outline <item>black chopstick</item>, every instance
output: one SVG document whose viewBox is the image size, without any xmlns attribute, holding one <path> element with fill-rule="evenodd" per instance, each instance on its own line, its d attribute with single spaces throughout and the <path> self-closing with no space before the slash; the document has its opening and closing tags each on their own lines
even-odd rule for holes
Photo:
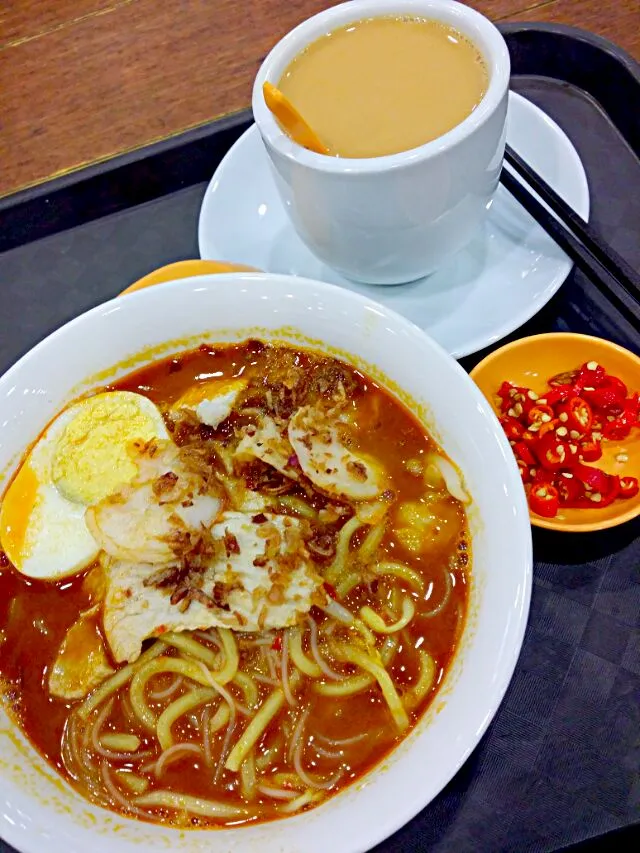
<svg viewBox="0 0 640 853">
<path fill-rule="evenodd" d="M 501 183 L 554 240 L 636 329 L 640 326 L 640 275 L 577 214 L 558 195 L 543 179 L 507 145 L 505 152 L 505 160 L 527 183 L 548 206 L 552 212 L 533 196 L 528 187 L 504 167 L 500 177 Z"/>
<path fill-rule="evenodd" d="M 534 171 L 508 144 L 505 149 L 505 160 L 517 173 L 523 177 L 549 207 L 568 224 L 588 250 L 593 254 L 596 259 L 621 281 L 630 281 L 637 290 L 635 298 L 640 300 L 640 275 L 609 245 L 589 226 L 587 222 L 572 209 L 539 174 Z"/>
</svg>

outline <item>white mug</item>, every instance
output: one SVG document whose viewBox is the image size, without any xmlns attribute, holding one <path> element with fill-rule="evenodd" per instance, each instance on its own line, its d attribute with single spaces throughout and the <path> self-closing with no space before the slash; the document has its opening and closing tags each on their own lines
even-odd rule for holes
<svg viewBox="0 0 640 853">
<path fill-rule="evenodd" d="M 287 34 L 269 53 L 258 72 L 253 89 L 252 105 L 254 116 L 272 165 L 278 190 L 299 237 L 319 259 L 349 279 L 374 284 L 397 284 L 415 280 L 433 271 L 470 241 L 483 221 L 497 186 L 504 152 L 510 61 L 505 41 L 491 22 L 473 9 L 451 0 L 352 0 L 315 15 Z M 309 44 L 337 28 L 362 19 L 393 15 L 407 15 L 442 21 L 468 37 L 479 50 L 487 66 L 489 81 L 483 100 L 469 116 L 447 133 L 417 148 L 390 155 L 368 158 L 343 158 L 320 155 L 298 145 L 284 133 L 265 104 L 262 88 L 265 80 L 277 85 L 289 62 Z"/>
</svg>

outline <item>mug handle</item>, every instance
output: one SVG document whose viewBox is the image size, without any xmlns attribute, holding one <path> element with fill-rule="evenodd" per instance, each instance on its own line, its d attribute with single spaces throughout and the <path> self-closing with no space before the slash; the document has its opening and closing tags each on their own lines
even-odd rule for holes
<svg viewBox="0 0 640 853">
<path fill-rule="evenodd" d="M 244 265 L 218 261 L 199 260 L 186 260 L 168 264 L 153 271 L 133 283 L 118 295 L 123 295 L 158 284 L 184 278 L 208 274 L 212 274 L 236 272 L 260 272 L 255 268 Z"/>
</svg>

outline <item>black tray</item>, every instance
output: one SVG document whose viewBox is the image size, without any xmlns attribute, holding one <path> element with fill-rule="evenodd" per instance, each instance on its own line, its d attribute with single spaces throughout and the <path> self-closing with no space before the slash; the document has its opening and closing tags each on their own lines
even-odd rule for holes
<svg viewBox="0 0 640 853">
<path fill-rule="evenodd" d="M 508 694 L 482 742 L 445 790 L 411 823 L 377 848 L 377 853 L 498 853 L 504 851 L 543 853 L 565 849 L 594 853 L 640 839 L 640 586 L 636 567 L 640 561 L 639 520 L 612 531 L 578 537 L 534 531 L 535 569 L 531 615 L 522 653 Z M 115 294 L 144 273 L 174 260 L 197 257 L 196 224 L 205 186 L 224 153 L 250 123 L 250 113 L 244 112 L 163 142 L 0 200 L 0 373 L 52 329 Z M 620 253 L 640 270 L 640 66 L 604 39 L 571 28 L 536 24 L 503 26 L 513 62 L 513 88 L 541 106 L 570 136 L 586 166 L 592 201 L 591 220 Z M 604 336 L 639 352 L 640 337 L 582 275 L 574 272 L 551 302 L 512 338 L 537 331 L 572 330 Z M 484 354 L 479 353 L 463 362 L 468 369 Z M 0 853 L 12 850 L 0 841 Z"/>
</svg>

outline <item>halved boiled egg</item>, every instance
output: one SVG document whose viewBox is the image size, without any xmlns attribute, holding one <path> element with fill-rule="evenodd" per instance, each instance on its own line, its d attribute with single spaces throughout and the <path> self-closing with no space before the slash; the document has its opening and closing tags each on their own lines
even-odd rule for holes
<svg viewBox="0 0 640 853">
<path fill-rule="evenodd" d="M 99 548 L 86 525 L 85 514 L 87 507 L 100 501 L 131 481 L 139 470 L 129 450 L 134 442 L 169 438 L 161 413 L 150 400 L 134 392 L 115 391 L 101 393 L 74 404 L 64 411 L 50 424 L 31 450 L 4 496 L 0 510 L 0 545 L 17 570 L 30 577 L 55 580 L 85 569 L 97 556 Z"/>
<path fill-rule="evenodd" d="M 189 411 L 197 418 L 199 422 L 215 428 L 229 416 L 239 395 L 247 386 L 247 380 L 241 379 L 234 379 L 230 380 L 210 380 L 191 387 L 177 401 L 172 408 L 177 413 L 185 409 Z"/>
</svg>

